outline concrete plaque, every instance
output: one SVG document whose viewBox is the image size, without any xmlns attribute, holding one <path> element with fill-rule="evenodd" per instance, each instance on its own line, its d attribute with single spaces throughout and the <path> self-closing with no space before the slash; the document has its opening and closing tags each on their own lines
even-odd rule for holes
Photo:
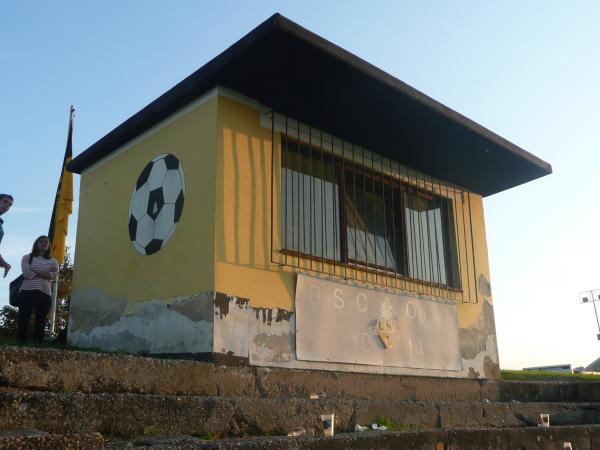
<svg viewBox="0 0 600 450">
<path fill-rule="evenodd" d="M 460 356 L 456 305 L 451 302 L 426 300 L 415 296 L 403 295 L 326 280 L 298 273 L 296 292 L 296 347 L 297 359 L 301 360 L 445 370 L 462 370 L 462 360 Z"/>
</svg>

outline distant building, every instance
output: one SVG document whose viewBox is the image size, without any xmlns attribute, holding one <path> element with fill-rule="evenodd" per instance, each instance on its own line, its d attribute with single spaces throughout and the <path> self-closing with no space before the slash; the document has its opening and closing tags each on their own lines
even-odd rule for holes
<svg viewBox="0 0 600 450">
<path fill-rule="evenodd" d="M 573 373 L 573 370 L 571 364 L 564 364 L 560 365 L 555 365 L 543 366 L 523 368 L 524 371 L 539 371 L 558 372 Z"/>
<path fill-rule="evenodd" d="M 596 372 L 600 373 L 600 358 L 598 358 L 590 364 L 584 368 L 583 367 L 583 372 Z"/>
</svg>

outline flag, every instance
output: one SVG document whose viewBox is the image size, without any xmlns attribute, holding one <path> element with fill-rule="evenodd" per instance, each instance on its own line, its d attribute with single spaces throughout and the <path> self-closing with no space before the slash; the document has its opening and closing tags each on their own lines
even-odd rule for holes
<svg viewBox="0 0 600 450">
<path fill-rule="evenodd" d="M 68 217 L 72 213 L 73 195 L 73 173 L 68 171 L 66 167 L 72 158 L 72 140 L 74 109 L 71 105 L 70 112 L 68 134 L 66 148 L 62 166 L 53 209 L 48 236 L 51 242 L 51 254 L 62 266 L 65 256 L 65 244 L 68 227 Z"/>
</svg>

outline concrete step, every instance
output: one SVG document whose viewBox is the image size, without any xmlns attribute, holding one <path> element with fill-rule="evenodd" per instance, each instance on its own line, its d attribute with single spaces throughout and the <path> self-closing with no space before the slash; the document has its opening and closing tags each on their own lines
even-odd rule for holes
<svg viewBox="0 0 600 450">
<path fill-rule="evenodd" d="M 576 381 L 572 382 L 556 381 L 502 381 L 499 385 L 499 401 L 508 401 L 515 400 L 525 402 L 533 401 L 536 402 L 545 402 L 549 401 L 556 402 L 562 401 L 569 402 L 581 401 L 586 402 L 592 401 L 593 402 L 600 401 L 600 382 Z"/>
<path fill-rule="evenodd" d="M 30 429 L 17 428 L 0 430 L 0 449 L 13 450 L 53 450 L 60 449 L 83 450 L 101 450 L 105 448 L 105 442 L 100 433 L 57 434 L 52 434 L 38 430 Z"/>
<path fill-rule="evenodd" d="M 444 401 L 497 401 L 600 402 L 600 382 L 537 382 L 469 380 L 382 375 L 268 368 L 248 366 L 239 367 L 223 366 L 203 362 L 184 360 L 167 360 L 154 358 L 65 350 L 0 346 L 0 385 L 22 389 L 61 392 L 106 393 L 130 393 L 164 395 L 190 395 L 231 397 L 242 396 L 257 398 L 302 398 L 314 393 L 324 392 L 327 396 L 336 399 Z"/>
<path fill-rule="evenodd" d="M 269 398 L 288 397 L 308 397 L 312 393 L 325 392 L 327 396 L 342 399 L 478 401 L 482 399 L 497 400 L 500 396 L 498 383 L 481 380 L 414 377 L 268 368 L 250 366 L 234 367 L 187 360 L 169 360 L 144 357 L 64 350 L 2 346 L 0 350 L 0 385 L 22 389 L 61 392 L 107 393 L 132 393 L 164 395 L 240 396 Z"/>
<path fill-rule="evenodd" d="M 233 439 L 209 441 L 192 437 L 146 438 L 131 442 L 123 441 L 118 442 L 114 441 L 107 444 L 109 450 L 141 449 L 156 450 L 180 450 L 203 449 L 210 450 L 259 449 L 269 450 L 282 449 L 306 449 L 328 449 L 433 450 L 563 450 L 567 441 L 574 450 L 600 450 L 600 424 L 592 426 L 572 426 L 541 428 L 467 429 L 439 430 L 421 430 L 390 432 L 371 432 L 340 434 L 330 437 L 265 437 L 245 439 Z"/>
<path fill-rule="evenodd" d="M 449 402 L 324 399 L 312 400 L 305 398 L 265 398 L 186 396 L 162 396 L 147 394 L 93 394 L 13 391 L 6 389 L 0 392 L 0 429 L 26 427 L 59 434 L 100 432 L 105 436 L 118 436 L 122 437 L 180 435 L 235 437 L 269 435 L 285 435 L 288 431 L 301 427 L 318 431 L 322 429 L 320 414 L 335 413 L 335 426 L 338 431 L 351 431 L 357 423 L 365 425 L 380 419 L 386 419 L 403 429 L 507 427 L 536 427 L 540 420 L 540 413 L 549 413 L 551 425 L 600 424 L 600 403 Z"/>
</svg>

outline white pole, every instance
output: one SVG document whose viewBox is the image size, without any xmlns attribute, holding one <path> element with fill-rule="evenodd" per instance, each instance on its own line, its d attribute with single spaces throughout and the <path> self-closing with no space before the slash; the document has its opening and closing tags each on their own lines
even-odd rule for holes
<svg viewBox="0 0 600 450">
<path fill-rule="evenodd" d="M 53 281 L 52 286 L 52 300 L 49 319 L 50 321 L 50 335 L 53 336 L 55 335 L 55 329 L 56 313 L 57 301 L 58 279 L 58 273 L 57 278 Z"/>
</svg>

